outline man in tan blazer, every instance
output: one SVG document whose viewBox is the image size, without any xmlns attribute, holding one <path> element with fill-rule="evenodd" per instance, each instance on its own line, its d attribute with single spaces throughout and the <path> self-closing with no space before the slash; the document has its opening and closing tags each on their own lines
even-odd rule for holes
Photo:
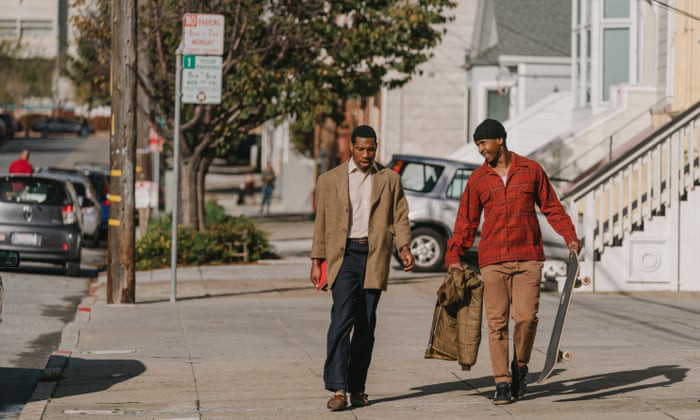
<svg viewBox="0 0 700 420">
<path fill-rule="evenodd" d="M 334 393 L 326 405 L 331 411 L 341 410 L 347 407 L 346 391 L 350 393 L 351 404 L 355 407 L 368 405 L 368 398 L 364 391 L 374 341 L 375 315 L 381 291 L 386 290 L 393 242 L 399 250 L 404 270 L 409 272 L 414 266 L 413 257 L 409 249 L 410 233 L 408 218 L 408 205 L 403 192 L 399 175 L 375 162 L 377 135 L 371 127 L 362 124 L 353 131 L 350 144 L 351 159 L 320 176 L 316 188 L 317 209 L 311 254 L 312 262 L 310 281 L 317 286 L 321 276 L 321 263 L 325 259 L 327 263 L 327 285 L 331 291 L 333 302 L 327 340 L 327 356 L 324 368 L 324 380 L 326 389 Z"/>
</svg>

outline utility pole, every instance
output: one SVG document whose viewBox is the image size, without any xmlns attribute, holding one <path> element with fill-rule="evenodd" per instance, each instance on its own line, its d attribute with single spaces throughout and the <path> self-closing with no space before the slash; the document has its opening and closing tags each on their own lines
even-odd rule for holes
<svg viewBox="0 0 700 420">
<path fill-rule="evenodd" d="M 134 245 L 135 241 L 134 216 L 134 182 L 137 130 L 137 13 L 136 0 L 112 0 L 112 53 L 111 62 L 112 122 L 110 144 L 110 194 L 108 255 L 107 303 L 135 303 Z"/>
</svg>

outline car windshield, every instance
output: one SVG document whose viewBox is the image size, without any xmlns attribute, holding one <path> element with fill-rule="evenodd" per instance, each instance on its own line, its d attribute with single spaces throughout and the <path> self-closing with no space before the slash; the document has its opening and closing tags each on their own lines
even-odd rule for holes
<svg viewBox="0 0 700 420">
<path fill-rule="evenodd" d="M 28 204 L 63 205 L 69 201 L 64 187 L 60 182 L 50 180 L 46 180 L 31 178 L 5 178 L 0 181 L 0 201 L 5 202 Z"/>
<path fill-rule="evenodd" d="M 397 160 L 392 165 L 392 170 L 401 175 L 402 187 L 406 190 L 418 192 L 431 192 L 444 170 L 443 166 L 421 162 L 417 162 L 402 160 Z"/>
</svg>

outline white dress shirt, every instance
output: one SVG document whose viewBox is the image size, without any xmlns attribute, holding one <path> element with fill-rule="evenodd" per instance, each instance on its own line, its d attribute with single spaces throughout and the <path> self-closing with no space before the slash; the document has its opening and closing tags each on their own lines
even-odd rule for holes
<svg viewBox="0 0 700 420">
<path fill-rule="evenodd" d="M 368 237 L 368 231 L 370 211 L 370 204 L 372 188 L 372 176 L 378 169 L 374 161 L 368 171 L 364 172 L 357 166 L 351 156 L 348 167 L 349 169 L 348 179 L 349 183 L 350 208 L 351 206 L 350 228 L 347 233 L 349 238 L 363 238 Z"/>
</svg>

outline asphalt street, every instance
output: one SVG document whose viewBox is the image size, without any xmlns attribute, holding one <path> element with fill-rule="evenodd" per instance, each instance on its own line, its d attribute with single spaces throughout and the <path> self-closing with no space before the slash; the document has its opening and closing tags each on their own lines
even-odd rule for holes
<svg viewBox="0 0 700 420">
<path fill-rule="evenodd" d="M 58 345 L 64 326 L 74 318 L 77 306 L 87 290 L 89 279 L 96 276 L 96 269 L 105 263 L 106 248 L 84 248 L 82 254 L 81 275 L 76 277 L 65 276 L 59 266 L 47 264 L 22 264 L 17 270 L 1 272 L 4 286 L 3 319 L 0 325 L 0 419 L 17 418 L 25 403 L 29 400 L 42 372 L 49 355 Z M 42 166 L 72 167 L 75 163 L 84 161 L 107 163 L 109 139 L 100 137 L 84 139 L 73 137 L 43 139 L 37 138 L 7 140 L 0 143 L 0 173 L 5 173 L 9 165 L 25 147 L 31 151 L 30 161 L 35 167 Z"/>
</svg>

